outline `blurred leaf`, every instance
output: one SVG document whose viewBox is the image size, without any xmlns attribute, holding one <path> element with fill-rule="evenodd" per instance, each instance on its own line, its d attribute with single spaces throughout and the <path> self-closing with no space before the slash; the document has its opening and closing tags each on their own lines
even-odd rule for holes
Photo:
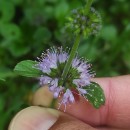
<svg viewBox="0 0 130 130">
<path fill-rule="evenodd" d="M 7 23 L 8 24 L 0 24 L 0 32 L 2 36 L 6 39 L 11 40 L 15 40 L 20 38 L 21 34 L 20 28 L 16 25 L 15 24 L 11 24 Z"/>
<path fill-rule="evenodd" d="M 31 48 L 30 47 L 26 45 L 26 47 L 23 43 L 17 42 L 13 43 L 11 43 L 11 44 L 8 48 L 8 49 L 14 57 L 18 57 L 22 56 L 26 54 L 30 51 Z"/>
<path fill-rule="evenodd" d="M 14 71 L 18 74 L 22 76 L 31 77 L 39 77 L 41 73 L 41 71 L 35 68 L 35 66 L 37 63 L 37 62 L 29 60 L 24 60 L 26 61 L 22 61 L 17 64 L 14 69 Z"/>
<path fill-rule="evenodd" d="M 13 17 L 15 12 L 13 11 L 15 11 L 14 6 L 10 1 L 2 0 L 0 0 L 0 21 L 5 22 L 6 22 L 10 21 Z"/>
<path fill-rule="evenodd" d="M 92 83 L 88 86 L 87 86 L 83 88 L 87 91 L 87 95 L 86 93 L 85 96 L 89 101 L 95 108 L 99 108 L 100 106 L 105 104 L 105 96 L 103 90 L 100 86 L 100 85 L 94 82 L 90 82 Z"/>
<path fill-rule="evenodd" d="M 6 80 L 0 77 L 0 81 L 4 81 Z"/>
<path fill-rule="evenodd" d="M 102 38 L 109 41 L 110 39 L 110 41 L 115 39 L 117 36 L 117 28 L 116 30 L 115 26 L 111 25 L 106 25 L 108 26 L 104 26 L 101 31 L 101 34 L 100 34 Z"/>
<path fill-rule="evenodd" d="M 44 0 L 48 2 L 54 3 L 58 2 L 58 0 Z"/>
<path fill-rule="evenodd" d="M 0 79 L 4 79 L 3 80 L 6 78 L 15 76 L 14 75 L 14 74 L 10 69 L 5 67 L 1 67 L 0 70 Z"/>
<path fill-rule="evenodd" d="M 51 37 L 51 34 L 49 30 L 45 27 L 41 27 L 37 29 L 34 35 L 34 40 L 39 43 L 42 43 L 44 40 L 44 42 L 48 41 Z"/>
<path fill-rule="evenodd" d="M 18 57 L 22 56 L 26 54 L 30 51 L 31 48 L 29 46 L 25 46 L 22 41 L 23 40 L 19 41 L 12 41 L 11 39 L 11 41 L 7 39 L 5 41 L 4 39 L 1 43 L 1 46 L 7 49 L 8 51 L 9 49 L 9 52 L 13 55 L 11 56 Z"/>
<path fill-rule="evenodd" d="M 126 26 L 125 30 L 126 32 L 130 32 L 130 23 Z"/>
<path fill-rule="evenodd" d="M 44 16 L 46 14 L 49 19 L 50 19 L 54 16 L 54 12 L 52 11 L 54 11 L 54 7 L 52 6 L 48 6 L 50 5 L 46 6 L 45 5 L 44 12 L 45 10 Z"/>
<path fill-rule="evenodd" d="M 61 20 L 61 18 L 65 18 L 65 14 L 68 12 L 69 6 L 68 8 L 68 3 L 66 1 L 62 0 L 58 3 L 58 4 L 55 9 L 55 12 L 54 12 L 57 19 Z"/>
<path fill-rule="evenodd" d="M 4 96 L 0 96 L 0 113 L 4 110 L 5 104 L 3 97 Z"/>
<path fill-rule="evenodd" d="M 92 60 L 96 59 L 97 54 L 98 56 L 98 51 L 96 46 L 90 45 L 93 44 L 89 42 L 91 41 L 86 40 L 88 41 L 83 41 L 80 46 L 79 49 L 79 55 L 86 58 L 90 60 Z"/>
<path fill-rule="evenodd" d="M 9 0 L 12 2 L 16 5 L 18 5 L 22 3 L 24 1 L 22 0 Z"/>
<path fill-rule="evenodd" d="M 48 16 L 45 15 L 45 12 L 43 6 L 42 8 L 38 6 L 31 8 L 30 7 L 25 9 L 24 11 L 26 20 L 28 21 L 30 25 L 34 25 L 39 26 L 43 24 L 46 20 Z"/>
<path fill-rule="evenodd" d="M 123 60 L 127 67 L 130 69 L 130 51 L 129 53 L 130 49 L 130 45 L 129 40 L 125 45 L 124 47 L 123 45 L 123 53 L 122 57 L 123 55 Z"/>
</svg>

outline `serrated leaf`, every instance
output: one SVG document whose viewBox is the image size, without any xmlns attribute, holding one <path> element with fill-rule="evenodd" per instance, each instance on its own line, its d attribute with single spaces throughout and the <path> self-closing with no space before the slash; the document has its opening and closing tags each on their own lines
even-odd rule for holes
<svg viewBox="0 0 130 130">
<path fill-rule="evenodd" d="M 37 69 L 34 67 L 37 63 L 37 62 L 30 60 L 24 60 L 26 61 L 22 61 L 17 64 L 14 69 L 14 71 L 18 74 L 22 76 L 31 77 L 39 77 L 41 75 L 41 71 Z"/>
<path fill-rule="evenodd" d="M 87 95 L 86 93 L 85 96 L 88 100 L 94 107 L 98 109 L 100 106 L 105 104 L 105 97 L 103 89 L 100 87 L 100 85 L 94 82 L 90 82 L 92 83 L 88 86 L 87 86 L 83 88 L 87 91 Z"/>
</svg>

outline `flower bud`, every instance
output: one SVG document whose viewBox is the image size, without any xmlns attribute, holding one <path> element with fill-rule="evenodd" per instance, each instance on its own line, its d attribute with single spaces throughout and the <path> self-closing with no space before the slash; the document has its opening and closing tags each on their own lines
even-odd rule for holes
<svg viewBox="0 0 130 130">
<path fill-rule="evenodd" d="M 85 11 L 85 7 L 77 9 L 74 9 L 71 13 L 71 14 L 67 19 L 66 29 L 70 31 L 70 32 L 76 34 L 74 35 L 78 35 L 81 34 L 85 36 L 94 35 L 98 34 L 99 30 L 100 32 L 101 26 L 101 17 L 99 13 L 92 7 L 90 9 L 89 13 L 86 14 Z"/>
</svg>

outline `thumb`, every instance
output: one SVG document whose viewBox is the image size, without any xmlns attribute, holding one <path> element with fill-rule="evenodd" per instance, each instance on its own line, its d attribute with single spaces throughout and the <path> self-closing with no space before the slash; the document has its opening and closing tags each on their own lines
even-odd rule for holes
<svg viewBox="0 0 130 130">
<path fill-rule="evenodd" d="M 23 110 L 16 115 L 10 124 L 9 129 L 10 130 L 49 130 L 73 130 L 71 129 L 78 130 L 96 130 L 96 129 L 86 124 L 81 121 L 77 120 L 77 119 L 70 116 L 66 114 L 53 109 L 47 108 L 43 108 L 36 106 L 31 106 L 33 107 L 29 107 Z"/>
<path fill-rule="evenodd" d="M 24 109 L 17 114 L 13 119 L 10 124 L 9 129 L 10 130 L 48 130 L 57 120 L 59 115 L 58 111 L 50 109 L 43 108 L 36 106 L 30 106 L 32 107 L 27 107 L 29 108 Z"/>
</svg>

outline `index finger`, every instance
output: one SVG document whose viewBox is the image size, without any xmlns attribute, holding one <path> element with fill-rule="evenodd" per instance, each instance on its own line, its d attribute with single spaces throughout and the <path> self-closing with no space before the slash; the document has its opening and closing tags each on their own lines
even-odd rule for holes
<svg viewBox="0 0 130 130">
<path fill-rule="evenodd" d="M 106 78 L 101 78 L 93 79 L 101 85 L 105 93 L 106 98 L 106 102 L 104 106 L 103 105 L 100 109 L 96 109 L 90 104 L 82 97 L 80 97 L 80 100 L 79 100 L 75 103 L 67 107 L 66 112 L 75 117 L 76 117 L 81 120 L 94 126 L 106 125 L 111 126 L 122 128 L 130 128 L 130 97 L 129 99 L 130 91 L 130 76 L 118 76 L 120 77 Z M 41 105 L 44 101 L 37 103 L 37 102 L 39 98 L 38 96 L 34 96 L 35 101 L 34 104 Z M 43 93 L 49 93 L 47 89 L 46 92 Z M 45 99 L 41 97 L 40 98 L 44 100 Z M 64 110 L 63 106 L 61 109 Z M 44 95 L 42 96 L 44 97 Z"/>
</svg>

